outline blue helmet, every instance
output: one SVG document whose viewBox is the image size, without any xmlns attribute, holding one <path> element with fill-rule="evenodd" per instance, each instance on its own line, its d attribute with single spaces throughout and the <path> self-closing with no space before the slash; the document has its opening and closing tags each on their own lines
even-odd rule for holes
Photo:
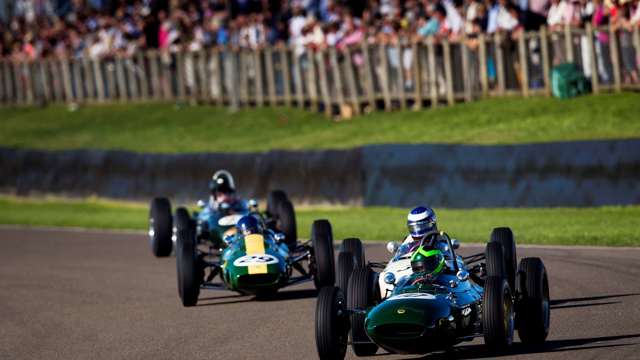
<svg viewBox="0 0 640 360">
<path fill-rule="evenodd" d="M 407 226 L 411 236 L 414 238 L 421 238 L 426 234 L 431 231 L 437 230 L 436 217 L 434 210 L 428 207 L 422 206 L 418 206 L 409 212 L 407 219 Z"/>
<path fill-rule="evenodd" d="M 240 218 L 236 224 L 238 231 L 244 235 L 254 234 L 258 234 L 263 232 L 263 227 L 260 220 L 258 220 L 255 216 L 251 215 L 246 215 Z"/>
</svg>

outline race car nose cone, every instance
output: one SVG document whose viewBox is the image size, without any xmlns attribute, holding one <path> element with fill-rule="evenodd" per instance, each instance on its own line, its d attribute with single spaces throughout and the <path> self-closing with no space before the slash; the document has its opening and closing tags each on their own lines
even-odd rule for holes
<svg viewBox="0 0 640 360">
<path fill-rule="evenodd" d="M 365 321 L 365 325 L 368 336 L 377 344 L 388 351 L 407 354 L 424 353 L 440 345 L 438 339 L 446 334 L 441 334 L 440 319 L 451 317 L 451 310 L 447 300 L 428 294 L 401 294 L 387 299 L 369 312 Z"/>
</svg>

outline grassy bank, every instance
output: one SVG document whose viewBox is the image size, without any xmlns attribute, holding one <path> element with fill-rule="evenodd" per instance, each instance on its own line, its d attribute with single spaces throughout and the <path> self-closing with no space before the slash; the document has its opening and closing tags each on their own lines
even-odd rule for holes
<svg viewBox="0 0 640 360">
<path fill-rule="evenodd" d="M 440 227 L 455 237 L 468 242 L 485 242 L 492 228 L 498 226 L 510 226 L 515 231 L 518 243 L 580 245 L 622 246 L 640 246 L 640 234 L 637 230 L 637 220 L 640 216 L 640 206 L 626 207 L 570 208 L 486 209 L 461 210 L 453 209 L 437 209 Z M 9 197 L 0 197 L 0 224 L 14 224 L 40 226 L 66 226 L 109 229 L 147 229 L 147 204 L 116 202 L 94 199 L 73 201 L 58 199 L 28 199 Z M 310 226 L 314 219 L 327 218 L 332 222 L 336 239 L 353 236 L 371 240 L 399 240 L 405 233 L 405 223 L 406 209 L 374 207 L 370 208 L 300 208 L 297 213 L 300 237 L 308 238 Z"/>
<path fill-rule="evenodd" d="M 426 143 L 504 144 L 601 139 L 640 138 L 640 122 L 636 119 L 640 110 L 640 95 L 636 93 L 624 93 L 587 96 L 568 100 L 537 97 L 528 99 L 516 98 L 493 99 L 417 112 L 409 111 L 386 113 L 378 112 L 339 123 L 333 122 L 312 111 L 284 108 L 259 108 L 230 113 L 224 108 L 207 106 L 179 107 L 170 104 L 96 105 L 83 107 L 70 113 L 65 106 L 52 106 L 45 108 L 0 108 L 0 146 L 45 149 L 66 149 L 89 148 L 130 150 L 140 152 L 244 152 L 277 149 L 304 149 L 345 148 L 369 144 L 394 143 Z"/>
</svg>

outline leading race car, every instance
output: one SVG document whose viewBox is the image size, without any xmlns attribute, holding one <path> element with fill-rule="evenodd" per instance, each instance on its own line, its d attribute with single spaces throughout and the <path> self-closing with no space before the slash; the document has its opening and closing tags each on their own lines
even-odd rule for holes
<svg viewBox="0 0 640 360">
<path fill-rule="evenodd" d="M 225 170 L 218 170 L 213 176 L 209 186 L 211 193 L 209 201 L 199 200 L 198 205 L 200 211 L 193 212 L 193 219 L 196 223 L 195 236 L 198 241 L 208 241 L 220 248 L 223 244 L 223 238 L 228 235 L 227 231 L 235 231 L 232 225 L 220 226 L 219 219 L 232 214 L 246 214 L 258 212 L 258 203 L 254 199 L 242 200 L 237 198 L 235 182 L 231 174 Z M 174 225 L 175 218 L 172 214 L 170 201 L 162 196 L 151 200 L 149 216 L 149 226 L 150 246 L 153 254 L 157 257 L 165 257 L 171 255 L 176 239 L 176 229 Z M 276 189 L 268 195 L 266 211 L 261 214 L 266 224 L 270 229 L 282 233 L 285 237 L 284 242 L 291 248 L 297 247 L 297 232 L 294 208 L 286 193 Z"/>
<path fill-rule="evenodd" d="M 316 346 L 321 359 L 344 359 L 349 336 L 355 354 L 359 356 L 372 356 L 380 347 L 392 353 L 411 354 L 423 354 L 436 350 L 449 348 L 461 342 L 483 337 L 487 346 L 499 352 L 512 344 L 515 329 L 523 343 L 541 343 L 547 338 L 550 320 L 548 275 L 540 258 L 523 258 L 517 268 L 516 245 L 510 228 L 495 228 L 485 252 L 465 257 L 456 256 L 457 244 L 444 232 L 433 231 L 426 234 L 408 258 L 410 272 L 398 265 L 407 258 L 406 249 L 396 249 L 390 263 L 368 263 L 364 266 L 353 266 L 347 284 L 323 288 L 319 293 L 316 309 Z M 349 266 L 340 267 L 340 260 L 349 264 L 362 254 L 342 251 L 339 255 L 338 279 L 346 277 L 339 272 L 349 272 Z M 382 282 L 392 287 L 380 286 L 380 274 L 373 269 L 384 269 Z M 433 246 L 435 239 L 447 246 Z"/>
</svg>

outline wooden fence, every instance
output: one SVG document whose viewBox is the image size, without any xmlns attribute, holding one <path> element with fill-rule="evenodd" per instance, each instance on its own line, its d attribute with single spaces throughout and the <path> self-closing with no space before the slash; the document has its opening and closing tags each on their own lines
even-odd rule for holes
<svg viewBox="0 0 640 360">
<path fill-rule="evenodd" d="M 148 101 L 195 101 L 235 107 L 274 105 L 296 106 L 320 111 L 329 115 L 340 114 L 347 116 L 377 109 L 414 109 L 471 100 L 481 97 L 519 94 L 525 97 L 535 94 L 549 95 L 551 91 L 551 70 L 556 63 L 569 62 L 577 63 L 590 80 L 594 92 L 640 89 L 640 84 L 623 81 L 631 68 L 637 69 L 640 56 L 640 35 L 637 27 L 633 32 L 616 31 L 610 27 L 594 30 L 588 24 L 585 29 L 565 27 L 563 31 L 550 32 L 543 28 L 539 31 L 525 33 L 515 39 L 504 34 L 485 35 L 453 41 L 435 41 L 432 37 L 420 42 L 402 40 L 396 44 L 361 44 L 340 50 L 332 48 L 320 51 L 282 47 L 269 47 L 257 50 L 216 48 L 195 52 L 163 53 L 156 51 L 141 52 L 132 57 L 66 59 L 52 58 L 30 62 L 0 61 L 0 103 L 7 105 L 40 105 L 50 103 L 102 103 Z"/>
</svg>

